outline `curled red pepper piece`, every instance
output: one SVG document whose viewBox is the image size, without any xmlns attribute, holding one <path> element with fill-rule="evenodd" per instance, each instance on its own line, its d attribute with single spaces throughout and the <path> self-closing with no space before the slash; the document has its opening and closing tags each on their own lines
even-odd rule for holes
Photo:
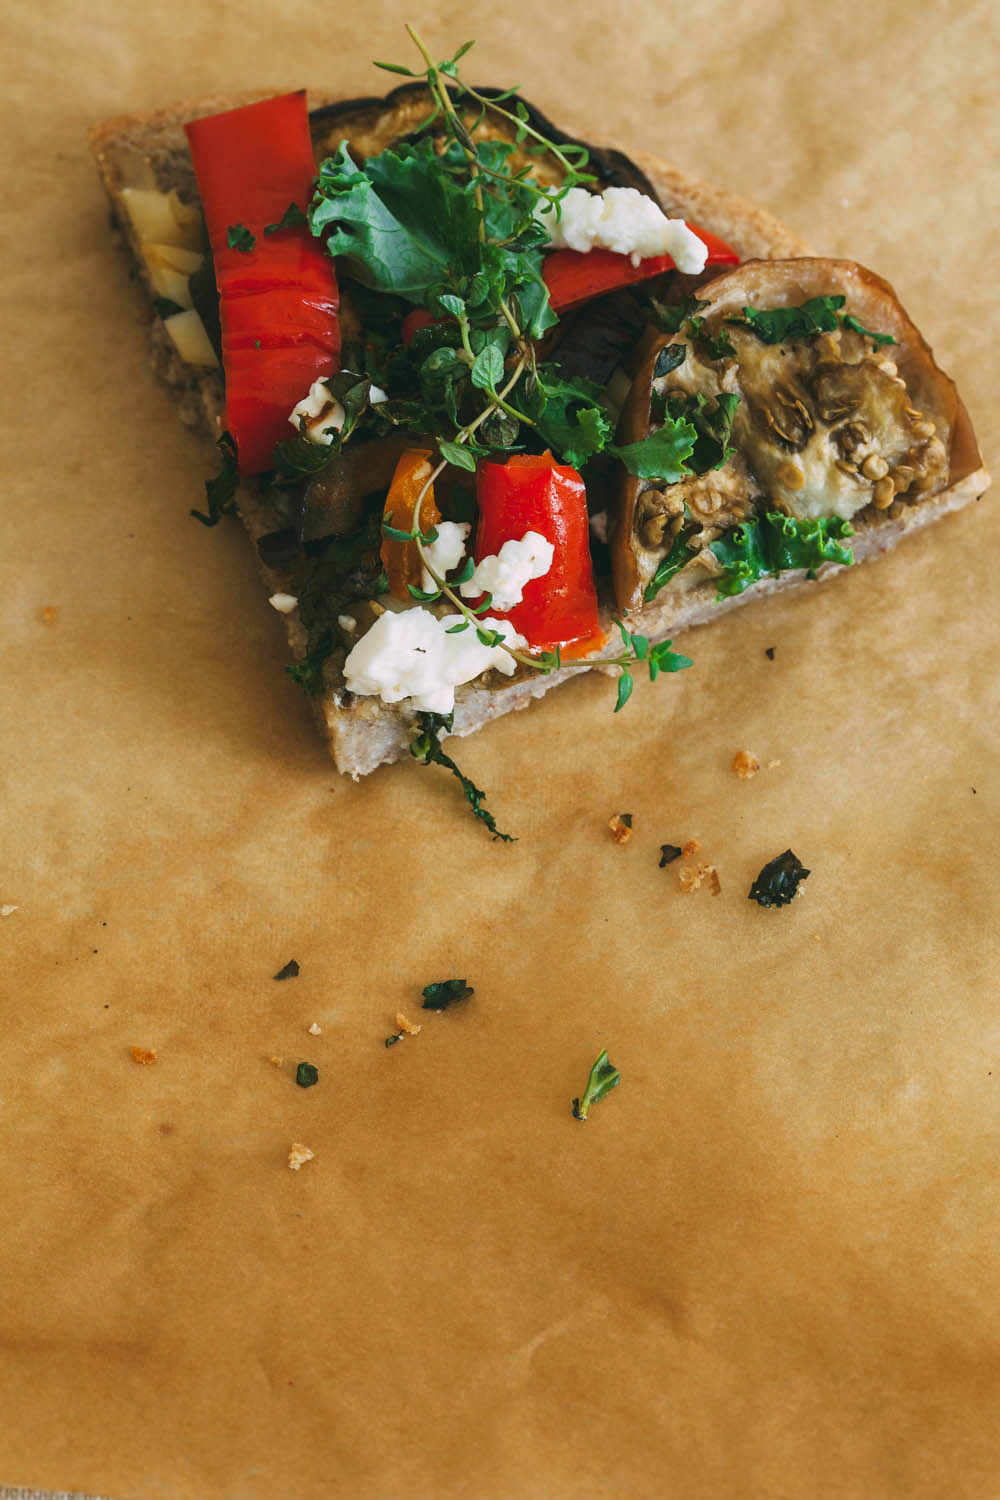
<svg viewBox="0 0 1000 1500">
<path fill-rule="evenodd" d="M 582 656 L 602 645 L 606 637 L 599 627 L 597 603 L 589 546 L 589 524 L 584 481 L 572 467 L 557 464 L 550 451 L 540 455 L 515 455 L 503 463 L 480 462 L 477 472 L 478 521 L 474 553 L 476 561 L 498 553 L 505 541 L 522 538 L 529 530 L 539 533 L 555 546 L 552 566 L 544 576 L 525 583 L 521 602 L 505 612 L 491 609 L 488 613 L 506 618 L 535 650 L 560 648 L 563 656 Z"/>
<path fill-rule="evenodd" d="M 316 379 L 335 373 L 340 357 L 339 298 L 333 261 L 303 224 L 265 235 L 265 226 L 280 223 L 292 202 L 304 209 L 311 199 L 315 169 L 304 89 L 188 123 L 186 127 L 212 250 L 220 299 L 223 360 L 226 382 L 226 425 L 236 441 L 241 477 L 271 469 L 275 442 L 290 438 L 289 414 Z M 242 225 L 254 239 L 247 252 L 229 246 L 229 229 Z"/>
<path fill-rule="evenodd" d="M 557 313 L 565 312 L 594 297 L 648 280 L 676 267 L 674 259 L 668 255 L 643 259 L 635 267 L 628 255 L 597 248 L 585 252 L 559 248 L 545 256 L 541 273 L 549 291 L 550 303 Z M 689 228 L 706 244 L 708 251 L 707 266 L 740 264 L 740 256 L 721 239 L 692 223 Z"/>
</svg>

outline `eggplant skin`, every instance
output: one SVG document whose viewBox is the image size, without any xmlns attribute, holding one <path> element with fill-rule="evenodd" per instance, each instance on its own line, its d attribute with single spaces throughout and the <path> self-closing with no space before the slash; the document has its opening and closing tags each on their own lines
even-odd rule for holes
<svg viewBox="0 0 1000 1500">
<path fill-rule="evenodd" d="M 376 154 L 387 147 L 409 137 L 429 112 L 427 88 L 422 82 L 399 85 L 384 97 L 369 96 L 331 103 L 310 112 L 310 126 L 317 159 L 333 153 L 346 138 L 365 157 Z M 633 187 L 660 203 L 656 189 L 648 177 L 627 155 L 614 149 L 597 147 L 568 134 L 553 123 L 534 105 L 518 96 L 527 111 L 529 123 L 556 145 L 584 146 L 589 155 L 589 164 L 603 187 Z M 491 114 L 488 118 L 489 136 L 514 140 L 514 131 L 507 121 Z M 509 91 L 493 87 L 480 87 L 476 91 L 487 98 L 498 98 Z M 461 101 L 458 92 L 453 89 L 449 92 L 457 104 Z M 537 166 L 539 158 L 529 158 Z"/>
</svg>

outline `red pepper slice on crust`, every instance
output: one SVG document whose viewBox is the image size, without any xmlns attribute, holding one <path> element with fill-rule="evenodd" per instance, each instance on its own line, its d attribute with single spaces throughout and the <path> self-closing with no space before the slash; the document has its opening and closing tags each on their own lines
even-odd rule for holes
<svg viewBox="0 0 1000 1500">
<path fill-rule="evenodd" d="M 535 650 L 560 648 L 563 657 L 582 656 L 604 644 L 605 637 L 599 626 L 597 603 L 589 546 L 589 524 L 584 481 L 572 467 L 557 464 L 550 451 L 540 455 L 515 455 L 504 463 L 480 462 L 477 473 L 478 522 L 475 543 L 475 561 L 497 554 L 505 541 L 522 538 L 528 531 L 536 531 L 553 544 L 555 551 L 551 569 L 543 576 L 524 585 L 522 601 L 505 612 L 492 609 L 487 613 L 507 619 Z"/>
<path fill-rule="evenodd" d="M 304 209 L 312 195 L 315 169 L 304 89 L 190 122 L 185 126 L 209 234 L 220 298 L 223 360 L 226 382 L 226 425 L 236 441 L 241 477 L 271 469 L 275 442 L 290 438 L 289 415 L 316 379 L 335 373 L 340 357 L 339 298 L 333 262 L 305 225 L 264 234 L 264 227 L 281 221 L 291 202 Z M 244 225 L 255 239 L 249 252 L 229 247 L 229 228 Z"/>
<path fill-rule="evenodd" d="M 586 252 L 560 248 L 548 254 L 543 262 L 542 273 L 553 309 L 558 313 L 567 311 L 590 299 L 630 285 L 641 283 L 676 267 L 674 259 L 668 255 L 643 259 L 635 266 L 628 255 L 596 248 Z M 740 256 L 721 239 L 692 223 L 689 228 L 706 244 L 708 251 L 707 266 L 739 265 Z"/>
</svg>

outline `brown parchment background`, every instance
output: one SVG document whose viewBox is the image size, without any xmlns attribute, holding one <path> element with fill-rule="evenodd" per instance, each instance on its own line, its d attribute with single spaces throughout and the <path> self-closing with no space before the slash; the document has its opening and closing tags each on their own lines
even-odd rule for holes
<svg viewBox="0 0 1000 1500">
<path fill-rule="evenodd" d="M 614 1500 L 991 1499 L 1000 1494 L 998 1235 L 998 509 L 990 496 L 875 564 L 688 634 L 694 670 L 637 693 L 618 717 L 607 679 L 578 681 L 457 748 L 517 844 L 491 844 L 442 773 L 400 764 L 355 785 L 335 774 L 283 665 L 282 623 L 265 605 L 246 540 L 235 524 L 207 533 L 191 520 L 209 458 L 148 371 L 145 329 L 83 140 L 90 122 L 226 89 L 314 85 L 381 92 L 371 56 L 408 61 L 402 21 L 415 19 L 439 55 L 476 36 L 470 78 L 514 83 L 555 118 L 623 148 L 646 148 L 756 200 L 825 252 L 860 259 L 888 277 L 966 396 L 989 465 L 996 470 L 997 23 L 988 3 L 680 4 L 318 5 L 17 1 L 0 20 L 6 62 L 2 549 L 4 853 L 0 873 L 3 1035 L 0 1087 L 0 1483 L 148 1500 Z M 386 1052 L 396 1010 L 416 1016 L 422 984 L 456 974 L 475 984 L 475 999 Z M 759 866 L 790 844 L 814 873 L 791 909 L 765 912 L 745 899 Z M 683 895 L 658 846 L 696 836 L 721 873 L 722 895 Z M 623 1072 L 622 1086 L 581 1126 L 568 1110 L 601 1046 Z M 744 784 L 728 768 L 746 746 L 765 768 Z M 613 844 L 607 818 L 633 812 L 631 843 Z M 316 1152 L 298 1175 L 285 1165 L 292 1140 Z M 319 1086 L 296 1089 L 294 1065 L 317 1064 Z M 156 1067 L 135 1066 L 130 1046 L 158 1048 Z M 270 976 L 293 956 L 302 975 L 279 985 Z"/>
</svg>

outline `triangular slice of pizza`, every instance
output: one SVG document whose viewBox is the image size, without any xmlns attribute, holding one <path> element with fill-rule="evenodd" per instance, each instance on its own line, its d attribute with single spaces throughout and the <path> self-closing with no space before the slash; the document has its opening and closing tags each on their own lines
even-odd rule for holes
<svg viewBox="0 0 1000 1500">
<path fill-rule="evenodd" d="M 456 84 L 454 70 L 400 87 L 383 99 L 306 101 L 305 93 L 216 100 L 98 126 L 90 139 L 119 223 L 153 299 L 155 364 L 176 392 L 181 416 L 219 442 L 223 472 L 208 485 L 207 523 L 237 508 L 253 539 L 272 605 L 285 614 L 297 680 L 309 691 L 339 770 L 358 776 L 408 753 L 440 755 L 440 734 L 466 734 L 580 671 L 613 663 L 622 707 L 636 670 L 655 676 L 687 664 L 669 645 L 676 632 L 772 590 L 796 586 L 884 552 L 906 534 L 979 496 L 988 483 L 968 417 L 954 387 L 884 281 L 853 263 L 815 258 L 795 236 L 755 207 L 645 155 L 637 161 L 572 140 L 514 94 Z"/>
</svg>

